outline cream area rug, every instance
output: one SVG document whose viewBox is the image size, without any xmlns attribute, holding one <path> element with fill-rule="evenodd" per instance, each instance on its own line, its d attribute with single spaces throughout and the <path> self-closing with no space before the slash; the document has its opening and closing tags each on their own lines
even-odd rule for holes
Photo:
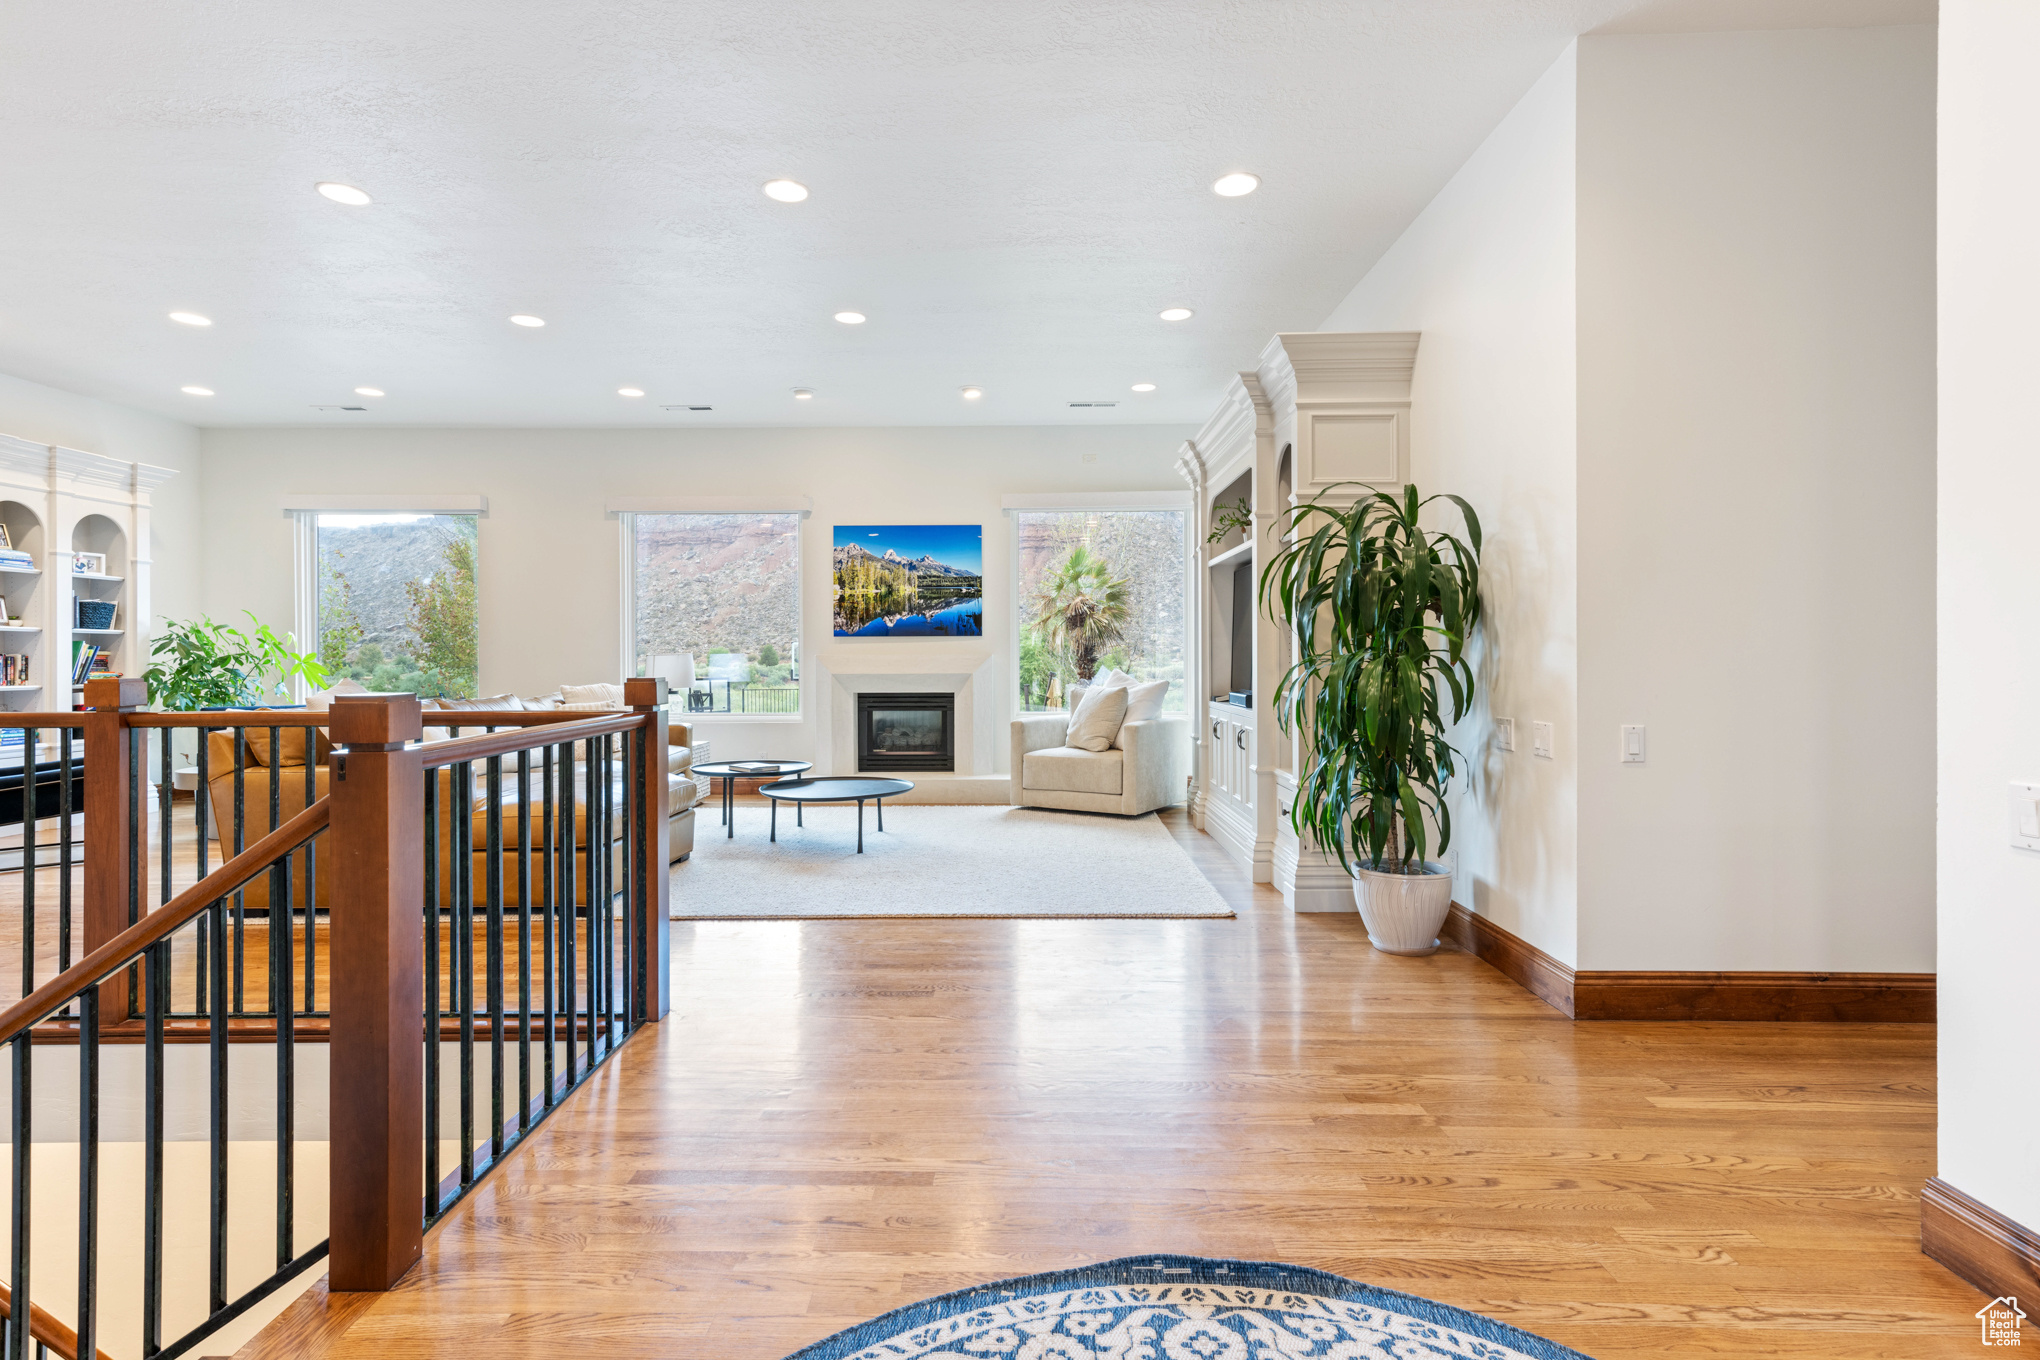
<svg viewBox="0 0 2040 1360">
<path fill-rule="evenodd" d="M 698 811 L 692 857 L 672 869 L 671 915 L 678 919 L 778 919 L 880 917 L 1229 917 L 1234 913 L 1154 815 L 1131 818 L 995 806 L 900 804 L 885 808 L 885 832 L 878 832 L 873 808 L 864 809 L 864 854 L 857 854 L 855 804 L 807 806 L 804 827 L 796 826 L 793 806 L 779 808 L 777 843 L 769 841 L 769 807 L 744 802 L 736 808 L 736 836 L 726 838 L 712 801 Z"/>
</svg>

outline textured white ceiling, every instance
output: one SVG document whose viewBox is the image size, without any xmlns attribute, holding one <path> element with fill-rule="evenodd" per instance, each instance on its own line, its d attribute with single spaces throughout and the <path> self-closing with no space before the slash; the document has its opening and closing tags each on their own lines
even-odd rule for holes
<svg viewBox="0 0 2040 1360">
<path fill-rule="evenodd" d="M 0 16 L 0 370 L 209 425 L 349 422 L 419 424 L 992 424 L 1196 422 L 1273 331 L 1314 328 L 1574 35 L 1657 6 L 1628 0 L 787 0 L 710 4 L 639 0 L 327 0 L 317 5 L 251 0 L 7 0 Z M 1232 168 L 1264 177 L 1256 195 L 1220 200 L 1207 186 Z M 349 210 L 312 192 L 320 179 L 358 184 L 377 202 Z M 760 183 L 783 175 L 807 183 L 813 197 L 790 207 L 764 198 Z M 175 308 L 213 317 L 206 331 L 166 321 Z M 513 311 L 546 317 L 542 331 L 507 324 Z M 715 406 L 706 417 L 658 409 L 689 401 Z M 829 319 L 847 307 L 871 317 L 855 329 Z M 1155 318 L 1174 304 L 1196 309 L 1187 324 Z M 372 407 L 361 415 L 314 412 L 340 402 Z"/>
</svg>

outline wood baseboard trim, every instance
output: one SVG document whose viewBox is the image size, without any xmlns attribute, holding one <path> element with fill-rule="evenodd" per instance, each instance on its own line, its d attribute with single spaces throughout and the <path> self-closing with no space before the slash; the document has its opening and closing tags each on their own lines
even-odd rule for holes
<svg viewBox="0 0 2040 1360">
<path fill-rule="evenodd" d="M 1454 902 L 1451 907 L 1440 939 L 1488 963 L 1505 976 L 1570 1018 L 1575 1015 L 1575 970 L 1487 919 Z"/>
<path fill-rule="evenodd" d="M 1935 974 L 1768 972 L 1577 971 L 1488 920 L 1454 902 L 1441 938 L 1482 960 L 1569 1017 L 1580 1020 L 1931 1023 L 1935 1018 Z"/>
<path fill-rule="evenodd" d="M 1643 972 L 1595 971 L 1575 975 L 1576 1019 L 1928 1023 L 1935 1021 L 1936 977 L 1932 974 L 1776 972 Z"/>
<path fill-rule="evenodd" d="M 1921 1251 L 1987 1295 L 2040 1299 L 2040 1234 L 2008 1218 L 1936 1176 L 1925 1181 L 1921 1198 Z"/>
</svg>

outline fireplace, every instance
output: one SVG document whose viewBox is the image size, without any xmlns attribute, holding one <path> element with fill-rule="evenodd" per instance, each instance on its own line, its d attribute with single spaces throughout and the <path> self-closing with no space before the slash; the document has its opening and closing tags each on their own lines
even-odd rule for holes
<svg viewBox="0 0 2040 1360">
<path fill-rule="evenodd" d="M 953 772 L 955 768 L 954 727 L 955 696 L 951 693 L 866 693 L 857 694 L 857 735 L 858 769 L 862 772 L 927 771 Z"/>
</svg>

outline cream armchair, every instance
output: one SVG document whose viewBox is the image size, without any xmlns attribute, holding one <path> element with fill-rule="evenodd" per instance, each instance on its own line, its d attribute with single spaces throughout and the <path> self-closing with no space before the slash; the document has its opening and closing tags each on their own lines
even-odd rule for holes
<svg viewBox="0 0 2040 1360">
<path fill-rule="evenodd" d="M 1184 796 L 1188 772 L 1188 717 L 1178 714 L 1124 723 L 1114 747 L 1096 753 L 1066 746 L 1068 713 L 1018 716 L 1011 724 L 1010 804 L 1018 806 L 1136 815 L 1177 804 Z"/>
</svg>

